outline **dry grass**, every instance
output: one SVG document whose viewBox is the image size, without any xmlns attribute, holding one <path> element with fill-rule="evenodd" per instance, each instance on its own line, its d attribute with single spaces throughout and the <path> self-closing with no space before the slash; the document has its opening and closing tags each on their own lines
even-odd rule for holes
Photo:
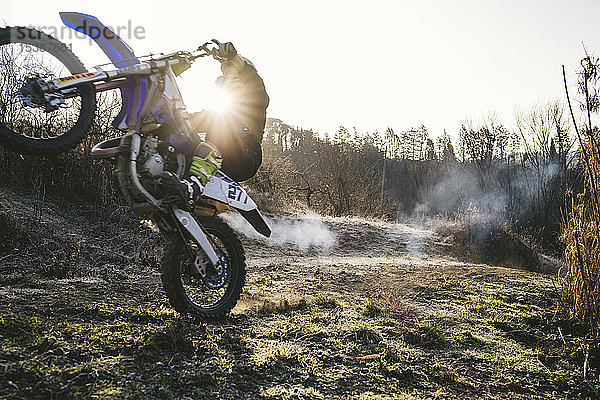
<svg viewBox="0 0 600 400">
<path fill-rule="evenodd" d="M 585 324 L 590 331 L 591 344 L 596 346 L 600 335 L 600 146 L 598 140 L 599 129 L 592 125 L 591 114 L 600 111 L 600 105 L 597 89 L 600 85 L 600 59 L 587 56 L 581 61 L 582 69 L 579 75 L 579 88 L 584 100 L 584 108 L 587 113 L 587 125 L 581 133 L 575 125 L 580 147 L 580 157 L 584 170 L 584 187 L 582 192 L 578 194 L 570 193 L 571 206 L 564 225 L 562 239 L 566 246 L 565 257 L 568 267 L 562 283 L 563 291 L 562 295 L 564 312 L 573 320 Z"/>
<path fill-rule="evenodd" d="M 566 246 L 565 257 L 568 267 L 562 283 L 563 289 L 562 295 L 565 313 L 573 320 L 586 324 L 590 328 L 593 339 L 598 339 L 600 335 L 600 206 L 598 200 L 600 193 L 600 185 L 598 179 L 600 175 L 600 150 L 595 139 L 590 136 L 585 148 L 588 160 L 586 167 L 586 184 L 583 193 L 575 195 L 571 193 L 571 209 L 565 222 L 562 238 Z"/>
<path fill-rule="evenodd" d="M 515 231 L 507 220 L 498 213 L 488 212 L 482 212 L 476 209 L 471 209 L 466 212 L 451 219 L 442 219 L 433 224 L 433 229 L 444 238 L 445 242 L 450 245 L 449 250 L 457 257 L 475 262 L 483 262 L 495 265 L 514 267 L 532 271 L 550 271 L 554 268 L 540 256 L 534 245 Z"/>
</svg>

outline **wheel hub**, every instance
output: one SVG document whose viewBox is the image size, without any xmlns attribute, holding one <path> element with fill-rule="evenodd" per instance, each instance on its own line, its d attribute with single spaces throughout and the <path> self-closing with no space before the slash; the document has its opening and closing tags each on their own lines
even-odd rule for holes
<svg viewBox="0 0 600 400">
<path fill-rule="evenodd" d="M 214 267 L 211 266 L 208 257 L 201 251 L 198 252 L 195 259 L 194 264 L 200 275 L 205 285 L 212 289 L 217 289 L 223 287 L 227 280 L 229 272 L 229 262 L 226 256 L 221 251 L 217 250 L 218 260 Z"/>
<path fill-rule="evenodd" d="M 49 92 L 50 84 L 45 81 L 40 77 L 36 77 L 32 78 L 28 78 L 23 85 L 17 92 L 22 101 L 28 106 L 34 108 L 38 108 L 43 107 L 46 112 L 56 111 L 57 109 L 66 102 L 62 96 Z"/>
</svg>

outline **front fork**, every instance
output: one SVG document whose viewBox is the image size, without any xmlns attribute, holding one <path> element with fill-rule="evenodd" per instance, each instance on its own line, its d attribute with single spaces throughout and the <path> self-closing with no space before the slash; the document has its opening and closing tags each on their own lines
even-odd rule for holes
<svg viewBox="0 0 600 400">
<path fill-rule="evenodd" d="M 208 257 L 213 266 L 217 266 L 219 259 L 214 249 L 213 249 L 206 236 L 192 214 L 186 211 L 173 207 L 172 211 L 181 226 L 193 237 L 195 242 L 201 247 Z M 199 269 L 197 272 L 200 273 Z M 196 270 L 197 266 L 195 266 Z"/>
</svg>

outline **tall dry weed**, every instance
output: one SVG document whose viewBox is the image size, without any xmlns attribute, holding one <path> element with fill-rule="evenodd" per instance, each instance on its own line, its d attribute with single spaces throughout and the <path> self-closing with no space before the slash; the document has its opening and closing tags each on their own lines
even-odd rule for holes
<svg viewBox="0 0 600 400">
<path fill-rule="evenodd" d="M 589 141 L 586 145 L 587 152 L 590 156 L 585 169 L 586 183 L 583 192 L 578 194 L 568 193 L 571 201 L 570 209 L 563 228 L 562 239 L 566 246 L 565 251 L 565 259 L 568 266 L 562 285 L 563 291 L 562 295 L 566 313 L 571 319 L 585 323 L 590 327 L 594 338 L 598 338 L 600 333 L 600 206 L 598 200 L 600 189 L 598 178 L 600 174 L 600 163 L 599 150 L 593 142 Z"/>
<path fill-rule="evenodd" d="M 573 321 L 582 323 L 590 327 L 591 339 L 600 339 L 600 176 L 600 148 L 597 127 L 593 127 L 591 115 L 598 112 L 599 107 L 597 90 L 600 79 L 600 64 L 598 59 L 588 56 L 581 61 L 582 69 L 580 73 L 579 88 L 584 100 L 581 106 L 587 117 L 586 125 L 581 132 L 576 128 L 580 149 L 580 159 L 585 180 L 583 191 L 579 193 L 568 192 L 570 207 L 563 226 L 562 239 L 565 245 L 565 258 L 567 265 L 567 270 L 562 281 L 562 296 L 564 313 Z"/>
</svg>

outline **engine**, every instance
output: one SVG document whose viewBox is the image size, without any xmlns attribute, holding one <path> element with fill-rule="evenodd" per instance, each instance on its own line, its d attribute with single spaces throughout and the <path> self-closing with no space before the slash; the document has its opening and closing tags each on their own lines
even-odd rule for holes
<svg viewBox="0 0 600 400">
<path fill-rule="evenodd" d="M 142 168 L 139 171 L 143 177 L 157 178 L 161 175 L 165 168 L 164 163 L 164 159 L 158 151 L 159 141 L 157 137 L 150 137 L 143 140 L 142 150 L 139 158 L 138 159 L 138 165 L 142 164 Z"/>
<path fill-rule="evenodd" d="M 160 180 L 161 174 L 165 171 L 170 171 L 181 176 L 185 168 L 186 161 L 185 156 L 163 141 L 156 137 L 147 137 L 142 140 L 140 154 L 138 157 L 137 165 L 138 175 L 143 186 L 151 193 L 155 195 L 160 195 Z"/>
<path fill-rule="evenodd" d="M 159 188 L 160 176 L 165 170 L 165 161 L 159 150 L 159 139 L 155 137 L 148 137 L 142 140 L 140 155 L 138 156 L 137 165 L 138 174 L 142 186 L 152 194 L 156 195 Z"/>
</svg>

